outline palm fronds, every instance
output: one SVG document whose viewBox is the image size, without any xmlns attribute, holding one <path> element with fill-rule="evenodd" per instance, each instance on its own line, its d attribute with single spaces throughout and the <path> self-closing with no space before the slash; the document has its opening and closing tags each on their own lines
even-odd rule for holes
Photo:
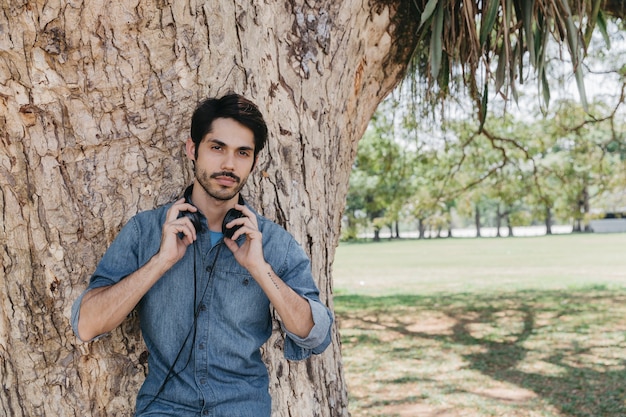
<svg viewBox="0 0 626 417">
<path fill-rule="evenodd" d="M 606 30 L 607 15 L 622 17 L 626 16 L 626 7 L 623 1 L 589 0 L 413 0 L 421 16 L 417 35 L 419 40 L 413 62 L 414 68 L 422 68 L 420 75 L 428 80 L 428 85 L 439 94 L 448 94 L 450 79 L 457 79 L 468 88 L 471 97 L 477 104 L 482 120 L 487 111 L 487 85 L 492 81 L 497 93 L 517 99 L 517 85 L 522 82 L 532 70 L 537 77 L 539 89 L 547 106 L 550 99 L 550 90 L 546 68 L 548 62 L 553 58 L 546 47 L 551 36 L 567 48 L 583 106 L 587 106 L 585 88 L 581 63 L 591 38 L 592 30 L 599 29 L 608 45 Z"/>
</svg>

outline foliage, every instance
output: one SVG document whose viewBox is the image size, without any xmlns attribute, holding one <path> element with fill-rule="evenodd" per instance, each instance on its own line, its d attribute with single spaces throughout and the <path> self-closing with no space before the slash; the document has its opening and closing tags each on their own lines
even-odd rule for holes
<svg viewBox="0 0 626 417">
<path fill-rule="evenodd" d="M 624 35 L 619 29 L 619 24 L 603 24 L 602 36 L 590 37 L 586 42 L 588 55 L 584 71 L 589 80 L 597 84 L 594 99 L 584 107 L 568 97 L 565 86 L 550 107 L 542 107 L 535 111 L 529 100 L 537 96 L 519 88 L 520 107 L 510 109 L 507 101 L 492 100 L 492 110 L 482 118 L 474 96 L 467 104 L 464 92 L 456 92 L 439 101 L 437 112 L 423 113 L 430 99 L 419 95 L 422 91 L 430 95 L 432 84 L 424 82 L 422 73 L 410 74 L 407 79 L 385 103 L 394 103 L 381 106 L 371 122 L 368 141 L 385 134 L 385 143 L 393 141 L 403 147 L 403 164 L 413 160 L 413 168 L 403 170 L 413 178 L 403 179 L 404 186 L 412 189 L 406 193 L 396 194 L 394 200 L 389 199 L 376 217 L 389 225 L 401 213 L 406 224 L 417 220 L 422 237 L 425 229 L 449 228 L 455 212 L 466 219 L 474 217 L 477 229 L 480 224 L 520 226 L 542 221 L 550 231 L 550 225 L 556 221 L 573 223 L 577 230 L 583 230 L 600 198 L 609 199 L 626 189 L 626 131 L 623 105 L 626 95 L 626 64 L 624 60 Z M 557 64 L 561 60 L 554 60 L 546 75 L 563 86 L 567 83 L 567 75 Z M 395 123 L 381 124 L 391 109 Z M 616 46 L 611 52 L 605 48 L 608 39 Z M 360 210 L 349 197 L 348 208 Z M 365 175 L 357 165 L 352 175 Z M 624 209 L 624 199 L 612 206 Z M 493 90 L 496 81 L 485 78 Z M 359 148 L 359 154 L 368 153 L 368 147 Z M 379 195 L 385 183 L 377 183 Z M 389 214 L 386 207 L 393 207 Z"/>
<path fill-rule="evenodd" d="M 377 112 L 369 128 L 360 143 L 359 149 L 350 180 L 350 191 L 347 198 L 347 214 L 349 231 L 365 217 L 378 230 L 385 225 L 397 221 L 408 196 L 412 193 L 414 188 L 410 182 L 414 180 L 415 160 L 415 153 L 398 142 L 395 135 L 395 117 L 396 103 L 391 101 L 386 103 L 385 111 Z M 355 237 L 354 232 L 349 232 L 349 237 Z"/>
<path fill-rule="evenodd" d="M 572 68 L 584 108 L 587 108 L 582 59 L 591 40 L 593 31 L 597 28 L 608 45 L 607 20 L 609 16 L 624 16 L 626 9 L 621 2 L 574 0 L 504 0 L 465 1 L 457 0 L 427 0 L 414 2 L 420 13 L 419 40 L 414 57 L 414 73 L 422 80 L 418 84 L 427 86 L 423 91 L 430 96 L 430 102 L 436 102 L 451 92 L 451 82 L 465 85 L 475 104 L 481 128 L 486 121 L 489 90 L 492 86 L 497 94 L 512 95 L 517 101 L 519 85 L 528 75 L 527 67 L 531 67 L 537 76 L 539 88 L 546 104 L 550 101 L 549 77 L 552 54 L 548 47 L 551 36 L 558 40 L 559 45 L 565 44 L 571 58 Z"/>
<path fill-rule="evenodd" d="M 491 213 L 490 224 L 505 222 L 510 226 L 528 225 L 535 221 L 543 222 L 549 227 L 555 218 L 563 222 L 572 222 L 581 231 L 591 215 L 592 203 L 597 198 L 626 188 L 626 163 L 623 145 L 626 141 L 626 124 L 602 103 L 592 103 L 589 108 L 596 116 L 592 116 L 571 100 L 559 100 L 552 110 L 536 119 L 522 118 L 506 114 L 499 118 L 488 118 L 482 130 L 472 120 L 449 120 L 444 125 L 443 135 L 435 140 L 432 136 L 423 139 L 424 133 L 417 124 L 408 122 L 396 124 L 390 123 L 383 108 L 379 110 L 359 148 L 348 199 L 348 213 L 363 212 L 371 222 L 377 218 L 383 224 L 389 224 L 403 215 L 405 220 L 417 219 L 423 227 L 435 229 L 450 227 L 451 209 L 467 219 L 477 213 Z M 404 111 L 397 103 L 393 110 L 396 117 Z M 476 218 L 477 228 L 481 219 Z"/>
</svg>

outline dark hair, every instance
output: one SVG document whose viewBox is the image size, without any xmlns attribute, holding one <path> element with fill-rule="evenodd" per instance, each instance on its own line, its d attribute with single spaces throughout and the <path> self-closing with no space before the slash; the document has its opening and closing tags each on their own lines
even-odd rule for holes
<svg viewBox="0 0 626 417">
<path fill-rule="evenodd" d="M 194 111 L 191 123 L 191 137 L 196 146 L 196 156 L 197 158 L 198 148 L 200 143 L 207 133 L 211 132 L 213 120 L 220 118 L 229 118 L 234 120 L 248 128 L 253 132 L 255 144 L 254 155 L 255 158 L 264 147 L 267 141 L 268 129 L 261 113 L 256 105 L 249 100 L 238 94 L 232 93 L 219 98 L 210 98 L 206 99 L 199 104 Z"/>
</svg>

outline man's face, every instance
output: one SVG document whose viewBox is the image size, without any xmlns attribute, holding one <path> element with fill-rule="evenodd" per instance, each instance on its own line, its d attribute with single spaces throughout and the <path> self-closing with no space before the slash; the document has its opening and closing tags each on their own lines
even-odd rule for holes
<svg viewBox="0 0 626 417">
<path fill-rule="evenodd" d="M 212 125 L 212 131 L 205 136 L 198 147 L 196 161 L 196 179 L 208 194 L 215 199 L 225 201 L 234 198 L 245 184 L 254 166 L 255 159 L 254 154 L 254 136 L 251 130 L 232 119 L 224 118 L 217 118 Z"/>
</svg>

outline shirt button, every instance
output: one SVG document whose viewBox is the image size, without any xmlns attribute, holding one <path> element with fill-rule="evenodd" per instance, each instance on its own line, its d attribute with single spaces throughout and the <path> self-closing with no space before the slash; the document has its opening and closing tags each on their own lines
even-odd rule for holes
<svg viewBox="0 0 626 417">
<path fill-rule="evenodd" d="M 211 265 L 210 265 L 206 267 L 206 271 L 209 272 L 211 272 L 211 268 L 212 269 Z"/>
<path fill-rule="evenodd" d="M 200 311 L 206 311 L 206 306 L 204 303 L 200 305 L 199 308 Z"/>
<path fill-rule="evenodd" d="M 208 415 L 209 413 L 209 411 L 205 409 L 205 410 L 202 411 L 203 416 L 204 415 Z"/>
<path fill-rule="evenodd" d="M 200 343 L 199 345 L 199 349 L 202 350 L 206 349 L 205 348 L 205 344 L 204 343 Z"/>
<path fill-rule="evenodd" d="M 202 378 L 201 377 L 200 382 L 202 385 L 206 385 L 207 384 L 207 380 L 206 378 Z"/>
<path fill-rule="evenodd" d="M 243 284 L 245 286 L 247 286 L 249 283 L 249 279 L 245 278 L 247 279 L 244 279 Z"/>
</svg>

